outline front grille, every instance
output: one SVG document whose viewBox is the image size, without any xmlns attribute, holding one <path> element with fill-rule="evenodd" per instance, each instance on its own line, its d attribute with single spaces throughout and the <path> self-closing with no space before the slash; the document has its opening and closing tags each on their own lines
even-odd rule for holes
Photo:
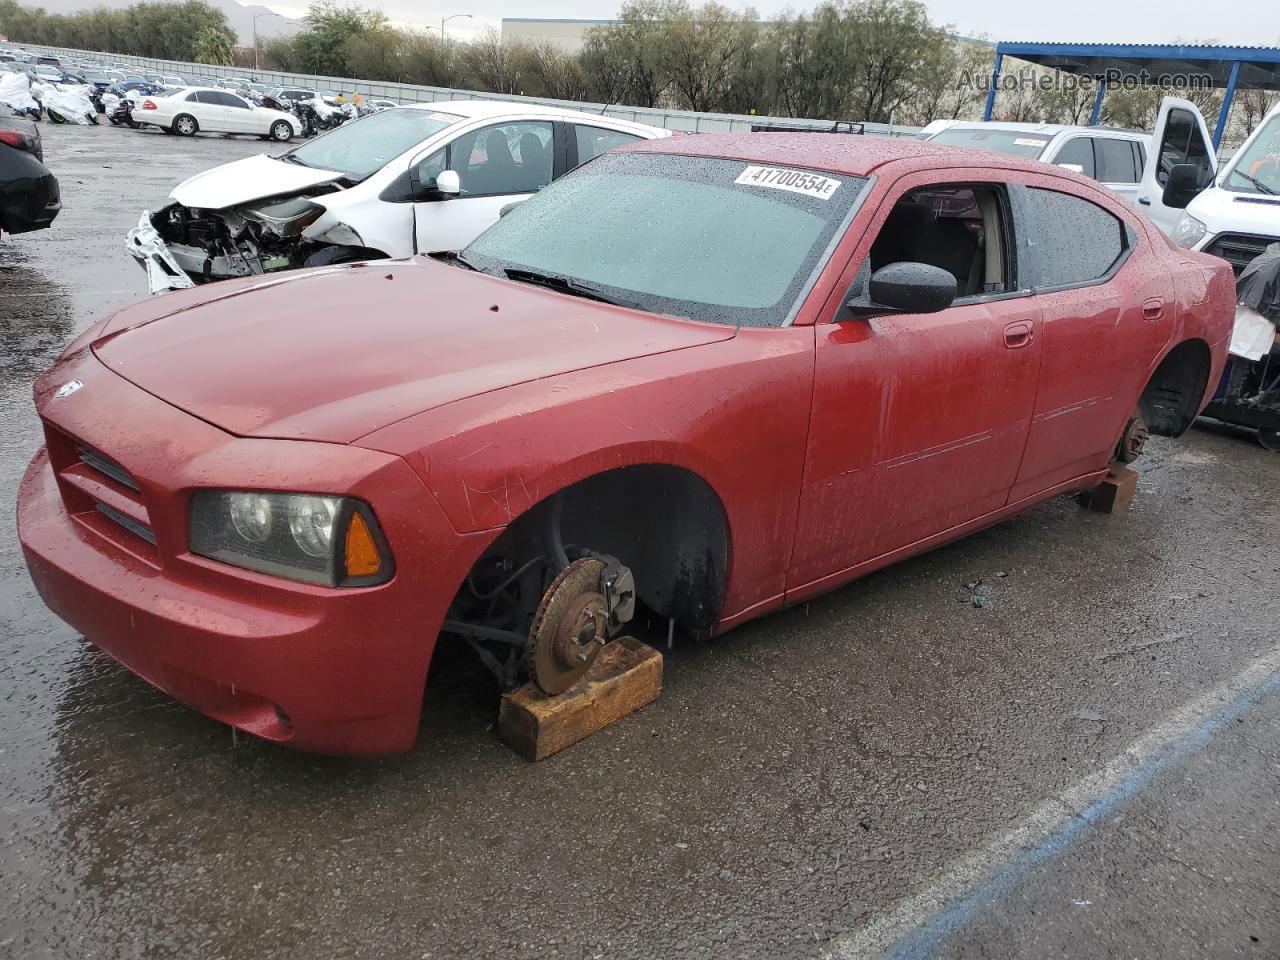
<svg viewBox="0 0 1280 960">
<path fill-rule="evenodd" d="M 50 425 L 45 429 L 50 456 L 68 512 L 78 523 L 133 554 L 152 563 L 156 562 L 156 538 L 138 482 L 126 468 L 98 450 Z"/>
<path fill-rule="evenodd" d="M 1233 233 L 1225 233 L 1218 236 L 1203 252 L 1226 259 L 1232 266 L 1237 277 L 1249 263 L 1263 252 L 1267 246 L 1280 241 L 1280 237 L 1271 237 Z"/>
<path fill-rule="evenodd" d="M 139 490 L 137 483 L 124 468 L 102 455 L 83 445 L 77 445 L 76 450 L 79 460 L 99 472 L 105 474 L 110 478 L 136 492 Z"/>
</svg>

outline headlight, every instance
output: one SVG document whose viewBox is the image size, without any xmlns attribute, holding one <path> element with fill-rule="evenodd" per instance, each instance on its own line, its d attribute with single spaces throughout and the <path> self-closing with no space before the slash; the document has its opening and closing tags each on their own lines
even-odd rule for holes
<svg viewBox="0 0 1280 960">
<path fill-rule="evenodd" d="M 392 560 L 383 535 L 370 508 L 361 501 L 343 497 L 244 491 L 201 491 L 193 499 L 190 518 L 190 548 L 193 553 L 247 569 L 301 581 L 332 586 L 366 586 L 384 582 L 393 574 Z"/>
<path fill-rule="evenodd" d="M 1188 213 L 1184 212 L 1174 228 L 1171 238 L 1175 245 L 1182 248 L 1192 248 L 1205 234 L 1207 229 L 1205 224 L 1193 217 Z"/>
</svg>

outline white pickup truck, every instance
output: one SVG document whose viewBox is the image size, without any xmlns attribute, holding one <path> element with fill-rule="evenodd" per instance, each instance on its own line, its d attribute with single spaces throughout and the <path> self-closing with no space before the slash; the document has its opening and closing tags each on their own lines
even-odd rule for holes
<svg viewBox="0 0 1280 960">
<path fill-rule="evenodd" d="M 923 137 L 934 142 L 974 147 L 1042 160 L 1094 178 L 1132 202 L 1167 234 L 1172 234 L 1181 217 L 1182 209 L 1166 205 L 1163 193 L 1172 168 L 1180 164 L 1193 165 L 1202 188 L 1212 181 L 1216 156 L 1205 120 L 1193 103 L 1180 98 L 1166 97 L 1162 102 L 1153 133 L 1109 127 L 1001 122 L 941 122 L 924 130 Z"/>
</svg>

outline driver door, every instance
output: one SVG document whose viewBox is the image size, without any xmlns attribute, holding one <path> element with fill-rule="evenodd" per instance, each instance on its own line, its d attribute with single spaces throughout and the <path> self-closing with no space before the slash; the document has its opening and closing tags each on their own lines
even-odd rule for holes
<svg viewBox="0 0 1280 960">
<path fill-rule="evenodd" d="M 462 190 L 457 196 L 433 198 L 415 203 L 418 251 L 453 250 L 461 249 L 499 218 L 503 206 L 525 199 L 552 181 L 563 168 L 563 137 L 560 123 L 529 120 L 490 125 L 462 134 L 443 149 L 417 161 L 415 180 L 429 188 L 444 169 L 458 172 Z"/>
<path fill-rule="evenodd" d="M 1017 280 L 1009 190 L 983 170 L 948 170 L 945 182 L 935 173 L 916 173 L 892 186 L 846 272 L 849 293 L 827 304 L 825 318 L 816 325 L 815 384 L 809 442 L 787 597 L 788 602 L 856 576 L 859 567 L 895 558 L 956 527 L 1005 506 L 1023 454 L 1036 393 L 1040 360 L 1039 313 L 1033 297 Z M 951 307 L 931 314 L 857 315 L 844 304 L 866 292 L 870 272 L 894 262 L 922 262 L 949 271 L 957 280 L 958 296 Z"/>
<path fill-rule="evenodd" d="M 1198 182 L 1202 189 L 1212 182 L 1216 166 L 1215 150 L 1204 119 L 1196 106 L 1188 100 L 1167 96 L 1162 101 L 1141 181 L 1137 201 L 1138 209 L 1151 218 L 1164 233 L 1171 234 L 1184 210 L 1164 205 L 1163 192 L 1173 165 L 1185 163 L 1194 164 L 1199 170 Z"/>
</svg>

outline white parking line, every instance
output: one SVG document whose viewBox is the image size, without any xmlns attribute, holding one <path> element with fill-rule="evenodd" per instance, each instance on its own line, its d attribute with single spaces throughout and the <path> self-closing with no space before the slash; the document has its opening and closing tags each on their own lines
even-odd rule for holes
<svg viewBox="0 0 1280 960">
<path fill-rule="evenodd" d="M 929 957 L 942 942 L 1024 878 L 1028 872 L 1061 852 L 1116 806 L 1144 789 L 1163 769 L 1190 756 L 1252 704 L 1280 685 L 1280 649 L 1278 645 L 1253 662 L 1248 668 L 1186 704 L 1138 738 L 1101 769 L 1041 803 L 1004 834 L 947 866 L 940 876 L 908 896 L 890 912 L 830 942 L 821 955 L 831 960 L 888 956 L 896 960 Z"/>
</svg>

